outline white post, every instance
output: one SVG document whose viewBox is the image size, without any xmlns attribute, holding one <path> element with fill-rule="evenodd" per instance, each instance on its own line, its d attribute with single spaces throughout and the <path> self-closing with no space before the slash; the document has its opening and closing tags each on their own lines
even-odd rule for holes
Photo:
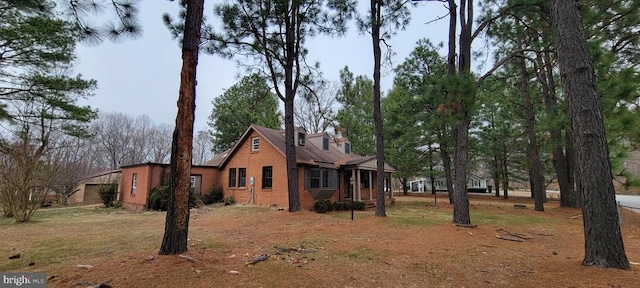
<svg viewBox="0 0 640 288">
<path fill-rule="evenodd" d="M 619 218 L 619 227 L 621 227 L 623 223 L 621 208 L 621 205 L 619 201 L 617 201 L 617 210 Z"/>
<path fill-rule="evenodd" d="M 370 200 L 374 199 L 372 197 L 372 188 L 373 184 L 372 179 L 372 173 L 370 170 L 368 174 L 369 178 L 369 200 Z"/>
<path fill-rule="evenodd" d="M 353 169 L 352 171 L 351 169 L 351 179 L 353 179 L 356 181 L 353 185 L 353 191 L 351 191 L 351 200 L 356 201 L 356 188 L 357 186 L 359 191 L 360 189 L 360 181 L 358 178 L 358 174 L 356 173 L 357 169 Z"/>
</svg>

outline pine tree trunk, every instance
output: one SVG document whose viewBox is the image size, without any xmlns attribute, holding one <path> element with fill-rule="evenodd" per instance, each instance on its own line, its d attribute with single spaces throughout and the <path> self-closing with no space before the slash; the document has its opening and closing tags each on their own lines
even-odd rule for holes
<svg viewBox="0 0 640 288">
<path fill-rule="evenodd" d="M 377 176 L 377 195 L 375 216 L 385 217 L 386 213 L 384 195 L 384 158 L 385 160 L 384 151 L 383 126 L 381 110 L 381 96 L 380 85 L 381 71 L 380 27 L 382 24 L 381 11 L 381 0 L 370 0 L 371 9 L 372 35 L 372 40 L 374 60 L 374 72 L 373 76 L 374 80 L 373 113 L 376 142 Z"/>
<path fill-rule="evenodd" d="M 453 222 L 457 224 L 471 224 L 469 210 L 469 202 L 467 190 L 467 179 L 466 175 L 468 147 L 468 132 L 469 124 L 468 120 L 464 120 L 453 129 L 454 141 L 454 167 L 456 176 L 454 181 L 453 198 L 454 211 L 453 212 Z"/>
<path fill-rule="evenodd" d="M 499 193 L 500 187 L 500 166 L 499 161 L 497 156 L 493 156 L 493 179 L 495 191 L 495 196 L 498 197 L 500 196 L 500 191 Z"/>
<path fill-rule="evenodd" d="M 503 185 L 503 199 L 508 199 L 508 183 L 509 183 L 507 159 L 506 154 L 506 150 L 502 152 L 504 152 L 504 157 L 502 161 L 502 171 L 503 177 L 502 175 Z"/>
<path fill-rule="evenodd" d="M 294 78 L 294 68 L 299 66 L 295 64 L 300 52 L 296 49 L 295 34 L 297 32 L 295 27 L 297 12 L 299 8 L 299 4 L 293 3 L 291 12 L 292 16 L 285 17 L 286 33 L 285 46 L 286 44 L 286 51 L 285 84 L 285 143 L 286 165 L 288 181 L 288 190 L 289 212 L 295 212 L 300 210 L 300 202 L 298 178 L 298 173 L 295 138 L 294 110 L 295 96 L 297 89 L 297 82 Z M 295 73 L 300 73 L 299 68 Z"/>
<path fill-rule="evenodd" d="M 542 172 L 542 164 L 540 158 L 536 132 L 536 126 L 535 109 L 529 88 L 529 73 L 526 66 L 524 58 L 520 58 L 519 60 L 521 83 L 520 91 L 524 101 L 524 107 L 526 118 L 526 130 L 528 138 L 528 149 L 529 175 L 531 191 L 534 197 L 536 211 L 544 211 L 545 194 L 544 179 Z"/>
<path fill-rule="evenodd" d="M 580 208 L 582 207 L 581 200 L 582 196 L 577 192 L 580 191 L 578 182 L 576 176 L 577 170 L 575 169 L 576 165 L 575 160 L 575 150 L 573 147 L 573 134 L 569 126 L 565 130 L 565 139 L 564 143 L 565 147 L 565 153 L 567 172 L 568 183 L 569 183 L 573 192 L 572 194 L 575 201 L 576 207 Z"/>
<path fill-rule="evenodd" d="M 625 253 L 623 241 L 619 225 L 611 167 L 603 120 L 603 114 L 596 85 L 595 72 L 591 61 L 581 18 L 576 2 L 572 0 L 550 0 L 553 23 L 553 29 L 563 90 L 568 103 L 568 108 L 572 123 L 576 161 L 576 167 L 579 171 L 581 187 L 580 192 L 583 198 L 583 216 L 585 239 L 585 257 L 582 264 L 625 269 L 631 269 Z"/>
<path fill-rule="evenodd" d="M 454 162 L 455 178 L 452 197 L 454 206 L 453 223 L 467 225 L 471 224 L 469 210 L 469 201 L 467 191 L 467 179 L 468 135 L 471 118 L 470 112 L 470 108 L 467 103 L 472 103 L 475 98 L 475 91 L 457 91 L 450 94 L 452 101 L 452 108 L 454 115 L 459 118 L 452 131 L 454 150 Z M 471 32 L 473 21 L 473 5 L 472 1 L 466 0 L 462 0 L 460 6 L 460 25 L 461 29 L 459 37 L 458 77 L 463 78 L 470 77 L 471 47 Z M 455 1 L 449 0 L 451 19 L 456 19 L 452 15 L 458 13 L 455 9 Z M 450 47 L 448 59 L 450 66 L 452 59 L 455 59 L 455 55 L 451 55 L 452 51 Z M 455 34 L 455 28 L 449 31 L 449 44 L 451 47 L 452 33 Z M 450 28 L 456 24 L 450 22 Z M 449 73 L 451 73 L 451 67 L 449 67 Z"/>
<path fill-rule="evenodd" d="M 446 128 L 443 124 L 442 126 L 440 136 L 440 152 L 442 160 L 446 183 L 447 191 L 450 205 L 454 202 L 452 197 L 453 193 L 453 177 L 451 171 L 451 161 L 450 159 L 448 142 L 445 138 L 443 134 Z"/>
<path fill-rule="evenodd" d="M 565 153 L 563 146 L 562 133 L 562 128 L 560 123 L 558 123 L 559 116 L 556 91 L 556 85 L 550 53 L 546 52 L 537 57 L 539 69 L 541 69 L 539 80 L 543 88 L 543 95 L 545 108 L 545 112 L 551 123 L 549 132 L 551 145 L 553 146 L 552 156 L 553 158 L 552 162 L 556 175 L 560 191 L 560 207 L 577 207 L 576 194 L 573 185 L 573 181 L 572 172 L 570 172 L 569 160 Z M 570 143 L 570 139 L 566 139 L 566 143 Z"/>
<path fill-rule="evenodd" d="M 182 53 L 183 64 L 182 66 L 176 122 L 176 126 L 173 134 L 170 170 L 170 194 L 163 239 L 159 254 L 163 255 L 178 254 L 187 251 L 187 242 L 189 218 L 189 206 L 190 180 L 192 153 L 193 125 L 194 121 L 196 90 L 196 69 L 198 61 L 198 48 L 200 39 L 204 0 L 191 0 L 187 2 Z"/>
<path fill-rule="evenodd" d="M 296 158 L 296 148 L 294 136 L 295 133 L 293 112 L 294 108 L 293 100 L 293 96 L 287 96 L 285 103 L 285 140 L 286 146 L 285 150 L 288 181 L 287 180 L 288 186 L 289 212 L 295 212 L 300 210 L 300 205 L 297 163 Z"/>
</svg>

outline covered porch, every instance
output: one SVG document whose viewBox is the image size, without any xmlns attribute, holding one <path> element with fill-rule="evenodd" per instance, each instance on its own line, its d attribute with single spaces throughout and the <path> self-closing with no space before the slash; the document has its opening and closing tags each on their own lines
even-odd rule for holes
<svg viewBox="0 0 640 288">
<path fill-rule="evenodd" d="M 375 156 L 370 159 L 368 159 L 359 163 L 349 163 L 349 165 L 342 165 L 342 181 L 344 189 L 340 189 L 342 190 L 339 196 L 339 201 L 358 201 L 365 202 L 375 200 L 377 197 L 377 190 L 378 186 L 377 181 L 377 169 Z M 385 198 L 392 198 L 392 174 L 395 170 L 385 162 L 383 189 L 385 193 Z"/>
</svg>

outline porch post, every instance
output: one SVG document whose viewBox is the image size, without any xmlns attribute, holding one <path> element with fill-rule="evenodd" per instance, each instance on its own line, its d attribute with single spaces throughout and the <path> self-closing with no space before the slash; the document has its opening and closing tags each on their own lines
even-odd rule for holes
<svg viewBox="0 0 640 288">
<path fill-rule="evenodd" d="M 372 200 L 373 198 L 372 189 L 373 185 L 372 178 L 372 171 L 369 170 L 368 177 L 369 175 L 369 200 Z"/>
<path fill-rule="evenodd" d="M 361 201 L 361 180 L 362 182 L 361 176 L 360 169 L 357 169 L 356 172 L 357 179 L 358 193 L 357 201 Z"/>
<path fill-rule="evenodd" d="M 390 199 L 393 198 L 393 185 L 391 173 L 387 173 L 389 172 L 385 173 L 386 176 L 385 177 L 386 180 L 385 187 L 386 185 L 385 190 L 386 188 L 388 192 L 389 190 L 389 197 Z"/>
<path fill-rule="evenodd" d="M 352 175 L 352 179 L 353 179 L 356 181 L 352 183 L 353 185 L 351 193 L 351 199 L 355 202 L 356 188 L 359 184 L 358 184 L 359 182 L 357 178 L 357 176 L 356 169 L 355 169 L 351 171 Z"/>
</svg>

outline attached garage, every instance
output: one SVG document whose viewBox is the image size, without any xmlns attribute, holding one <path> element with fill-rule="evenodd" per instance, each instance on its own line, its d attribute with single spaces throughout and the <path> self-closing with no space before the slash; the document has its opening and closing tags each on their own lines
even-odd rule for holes
<svg viewBox="0 0 640 288">
<path fill-rule="evenodd" d="M 75 194 L 70 197 L 70 204 L 96 204 L 102 202 L 98 193 L 101 185 L 115 183 L 119 183 L 120 175 L 120 170 L 112 170 L 99 173 L 94 175 L 90 177 L 84 179 L 80 182 L 78 186 L 78 190 Z"/>
</svg>

